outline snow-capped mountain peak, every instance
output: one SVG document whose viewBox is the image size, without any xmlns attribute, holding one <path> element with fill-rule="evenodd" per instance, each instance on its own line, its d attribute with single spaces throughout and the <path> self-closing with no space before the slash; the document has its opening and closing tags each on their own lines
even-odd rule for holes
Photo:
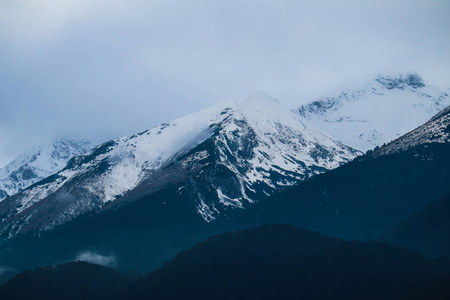
<svg viewBox="0 0 450 300">
<path fill-rule="evenodd" d="M 361 151 L 365 151 L 389 142 L 399 137 L 424 123 L 441 110 L 450 105 L 450 98 L 448 93 L 426 84 L 418 74 L 406 74 L 394 76 L 377 76 L 371 81 L 345 88 L 329 94 L 301 107 L 297 110 L 302 119 L 307 125 L 317 128 L 343 143 Z"/>
<path fill-rule="evenodd" d="M 87 153 L 72 159 L 63 170 L 44 181 L 0 203 L 0 214 L 7 215 L 0 227 L 2 234 L 8 236 L 34 229 L 50 229 L 86 212 L 125 204 L 167 187 L 174 187 L 189 198 L 198 215 L 209 222 L 231 209 L 242 208 L 281 187 L 286 186 L 333 168 L 354 158 L 358 152 L 337 142 L 316 131 L 306 127 L 297 114 L 285 109 L 275 100 L 263 93 L 258 93 L 241 101 L 226 102 L 139 133 L 116 139 L 96 147 Z M 39 223 L 44 215 L 47 222 Z"/>
<path fill-rule="evenodd" d="M 83 140 L 63 139 L 59 138 L 48 144 L 37 146 L 27 152 L 20 155 L 6 166 L 0 170 L 0 200 L 9 195 L 13 195 L 23 189 L 64 168 L 70 158 L 76 155 L 82 154 L 92 148 L 91 142 Z"/>
</svg>

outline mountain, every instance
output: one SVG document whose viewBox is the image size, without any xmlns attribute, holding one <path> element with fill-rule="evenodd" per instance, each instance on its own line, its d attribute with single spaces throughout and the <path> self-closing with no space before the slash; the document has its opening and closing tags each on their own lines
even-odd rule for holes
<svg viewBox="0 0 450 300">
<path fill-rule="evenodd" d="M 85 140 L 63 139 L 58 139 L 48 144 L 39 146 L 26 153 L 20 155 L 6 166 L 0 169 L 0 201 L 7 197 L 15 194 L 20 191 L 52 174 L 57 172 L 64 168 L 71 157 L 83 154 L 92 148 L 91 144 Z"/>
<path fill-rule="evenodd" d="M 450 269 L 449 261 L 445 260 L 436 261 L 428 260 L 410 251 L 379 242 L 352 242 L 335 239 L 286 225 L 274 225 L 219 235 L 211 238 L 178 255 L 159 269 L 114 295 L 113 299 L 260 299 L 351 299 L 443 299 L 449 295 Z"/>
<path fill-rule="evenodd" d="M 379 76 L 374 79 L 363 84 L 355 84 L 351 86 L 329 94 L 301 107 L 297 111 L 306 125 L 319 129 L 338 141 L 364 152 L 391 141 L 403 135 L 419 126 L 450 104 L 450 97 L 448 92 L 426 85 L 418 74 L 408 74 L 395 76 Z"/>
<path fill-rule="evenodd" d="M 198 210 L 198 195 L 210 191 L 209 199 L 218 201 L 216 185 L 212 178 L 217 179 L 224 188 L 235 175 L 228 173 L 222 174 L 216 153 L 220 153 L 214 145 L 223 132 L 219 130 L 154 172 L 152 177 L 116 200 L 105 205 L 99 210 L 79 216 L 51 230 L 41 231 L 36 235 L 33 230 L 26 231 L 0 243 L 0 267 L 18 270 L 73 260 L 83 251 L 93 251 L 103 255 L 116 257 L 117 267 L 145 271 L 149 271 L 161 265 L 180 251 L 188 249 L 197 243 L 213 235 L 227 231 L 274 223 L 287 223 L 326 234 L 349 239 L 377 239 L 386 235 L 402 222 L 423 209 L 433 201 L 448 192 L 450 184 L 450 144 L 435 135 L 442 131 L 429 132 L 429 135 L 420 135 L 422 142 L 410 147 L 403 147 L 396 151 L 384 152 L 391 144 L 386 145 L 336 169 L 315 176 L 294 186 L 285 186 L 282 191 L 276 191 L 269 195 L 262 195 L 251 205 L 245 205 L 244 209 L 222 206 L 214 221 L 206 222 Z M 207 160 L 194 163 L 186 170 L 178 167 L 200 150 L 211 154 Z M 439 128 L 446 128 L 446 115 L 442 114 L 431 122 L 423 125 L 440 124 Z M 152 182 L 161 186 L 152 190 Z M 419 127 L 415 132 L 421 131 L 425 127 Z"/>
<path fill-rule="evenodd" d="M 19 233 L 48 230 L 86 213 L 113 210 L 169 187 L 176 188 L 179 195 L 184 195 L 192 205 L 189 211 L 209 223 L 219 217 L 226 218 L 239 208 L 243 208 L 280 188 L 291 185 L 334 168 L 353 159 L 358 152 L 306 127 L 295 114 L 283 108 L 273 99 L 263 93 L 258 93 L 242 101 L 222 104 L 136 134 L 112 140 L 95 148 L 83 155 L 72 158 L 64 169 L 0 203 L 1 231 L 2 237 L 11 237 Z"/>
<path fill-rule="evenodd" d="M 414 214 L 419 212 L 432 202 L 450 191 L 450 148 L 449 129 L 450 123 L 449 112 L 450 108 L 447 108 L 426 123 L 405 135 L 384 146 L 372 151 L 339 168 L 317 176 L 299 184 L 274 194 L 243 213 L 236 222 L 251 226 L 276 222 L 293 224 L 300 227 L 343 238 L 364 240 L 381 238 Z"/>
<path fill-rule="evenodd" d="M 444 196 L 433 202 L 424 209 L 409 218 L 398 226 L 382 239 L 408 248 L 428 257 L 450 257 L 450 192 Z"/>
<path fill-rule="evenodd" d="M 379 242 L 360 242 L 340 240 L 286 225 L 272 225 L 230 233 L 225 233 L 212 237 L 177 255 L 160 268 L 139 279 L 136 274 L 120 272 L 116 270 L 81 262 L 72 263 L 22 272 L 0 287 L 0 299 L 82 299 L 83 295 L 88 299 L 298 299 L 300 294 L 302 299 L 447 299 L 450 294 L 450 262 L 444 259 L 430 260 L 405 249 Z"/>
</svg>

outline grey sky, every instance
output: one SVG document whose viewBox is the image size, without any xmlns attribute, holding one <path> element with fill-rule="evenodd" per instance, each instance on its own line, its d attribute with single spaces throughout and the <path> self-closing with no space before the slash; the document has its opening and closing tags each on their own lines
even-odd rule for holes
<svg viewBox="0 0 450 300">
<path fill-rule="evenodd" d="M 57 135 L 85 137 L 96 142 L 140 131 L 222 101 L 241 99 L 261 89 L 288 107 L 297 106 L 332 89 L 345 79 L 367 78 L 377 73 L 418 72 L 428 83 L 441 87 L 450 87 L 450 1 L 281 1 L 210 1 L 78 0 L 3 0 L 0 4 L 0 167 L 30 145 L 47 141 Z"/>
</svg>

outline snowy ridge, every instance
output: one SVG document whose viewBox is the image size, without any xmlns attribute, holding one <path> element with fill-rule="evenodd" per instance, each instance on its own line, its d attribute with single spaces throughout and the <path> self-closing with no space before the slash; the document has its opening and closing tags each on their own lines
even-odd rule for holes
<svg viewBox="0 0 450 300">
<path fill-rule="evenodd" d="M 58 139 L 47 145 L 42 145 L 26 153 L 20 155 L 14 160 L 0 170 L 0 201 L 9 195 L 13 195 L 25 188 L 64 168 L 70 158 L 74 156 L 83 154 L 93 147 L 88 141 L 81 140 Z"/>
<path fill-rule="evenodd" d="M 211 221 L 227 209 L 242 208 L 257 199 L 261 195 L 269 194 L 279 187 L 292 184 L 338 166 L 354 158 L 358 152 L 306 127 L 301 121 L 299 116 L 283 108 L 273 99 L 263 93 L 259 93 L 242 101 L 224 103 L 139 133 L 116 139 L 98 146 L 87 153 L 72 159 L 64 169 L 36 185 L 0 203 L 0 215 L 4 216 L 0 228 L 2 234 L 9 236 L 35 229 L 50 229 L 88 211 L 97 210 L 116 202 L 127 202 L 135 188 L 149 193 L 169 184 L 176 184 L 177 180 L 190 183 L 179 190 L 190 189 L 196 196 L 197 213 L 206 221 Z M 43 219 L 48 220 L 42 224 L 37 221 Z"/>
<path fill-rule="evenodd" d="M 398 139 L 377 150 L 372 154 L 375 156 L 392 154 L 398 152 L 407 150 L 407 149 L 421 145 L 432 143 L 450 143 L 450 106 L 449 106 L 430 120 L 421 126 Z"/>
<path fill-rule="evenodd" d="M 394 76 L 378 76 L 375 80 L 333 93 L 302 106 L 297 110 L 305 123 L 326 133 L 335 139 L 358 150 L 365 151 L 389 142 L 416 128 L 424 123 L 441 110 L 450 105 L 450 98 L 448 93 L 427 85 L 423 81 L 418 74 L 409 74 Z"/>
</svg>

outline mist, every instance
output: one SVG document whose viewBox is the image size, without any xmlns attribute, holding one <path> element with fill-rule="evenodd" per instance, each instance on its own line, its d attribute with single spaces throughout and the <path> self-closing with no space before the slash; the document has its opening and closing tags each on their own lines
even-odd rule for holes
<svg viewBox="0 0 450 300">
<path fill-rule="evenodd" d="M 144 130 L 220 102 L 242 99 L 257 91 L 264 91 L 288 108 L 296 107 L 332 90 L 345 80 L 366 80 L 379 73 L 392 74 L 417 71 L 428 84 L 447 89 L 450 85 L 450 3 L 446 1 L 243 1 L 121 1 L 29 0 L 25 1 L 3 1 L 0 5 L 0 131 L 0 167 L 31 146 L 47 142 L 56 137 L 87 138 L 95 143 Z"/>
<path fill-rule="evenodd" d="M 116 259 L 115 257 L 111 255 L 109 256 L 90 251 L 86 251 L 80 253 L 76 256 L 75 261 L 83 261 L 95 264 L 111 267 L 115 267 L 116 265 Z"/>
</svg>

